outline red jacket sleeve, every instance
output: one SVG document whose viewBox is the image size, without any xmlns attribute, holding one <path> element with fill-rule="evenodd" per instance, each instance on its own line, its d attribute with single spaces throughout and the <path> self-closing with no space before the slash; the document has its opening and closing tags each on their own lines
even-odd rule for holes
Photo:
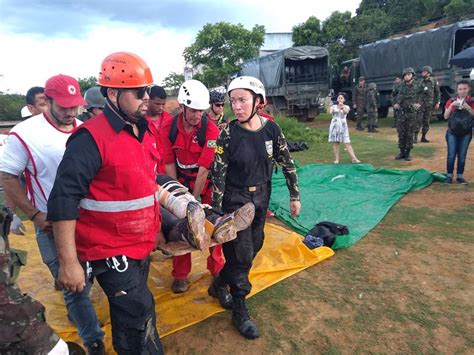
<svg viewBox="0 0 474 355">
<path fill-rule="evenodd" d="M 171 128 L 172 123 L 172 119 L 168 119 L 163 121 L 163 125 L 161 131 L 161 138 L 160 140 L 162 144 L 162 150 L 161 148 L 163 163 L 166 164 L 170 164 L 175 162 L 175 157 L 173 149 L 172 150 L 172 145 L 169 139 L 169 135 Z"/>
</svg>

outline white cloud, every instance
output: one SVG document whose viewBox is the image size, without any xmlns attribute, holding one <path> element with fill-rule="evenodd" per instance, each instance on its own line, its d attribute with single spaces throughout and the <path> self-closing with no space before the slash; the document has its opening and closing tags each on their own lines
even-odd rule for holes
<svg viewBox="0 0 474 355">
<path fill-rule="evenodd" d="M 130 19 L 126 22 L 107 19 L 106 14 L 94 13 L 94 17 L 87 17 L 87 23 L 100 23 L 100 25 L 88 25 L 82 22 L 72 24 L 62 32 L 48 28 L 47 18 L 42 23 L 42 33 L 31 33 L 26 30 L 15 32 L 13 23 L 5 23 L 0 15 L 0 42 L 1 46 L 0 67 L 0 91 L 25 94 L 30 86 L 44 86 L 45 81 L 53 75 L 61 73 L 77 77 L 97 76 L 102 58 L 115 51 L 131 51 L 141 56 L 151 67 L 155 82 L 159 84 L 170 71 L 182 72 L 184 65 L 182 54 L 185 47 L 191 44 L 200 28 L 212 18 L 214 22 L 225 21 L 242 24 L 249 29 L 256 24 L 263 24 L 268 32 L 290 32 L 293 26 L 306 21 L 308 17 L 313 15 L 324 21 L 334 11 L 349 11 L 355 13 L 359 0 L 340 0 L 334 3 L 320 1 L 296 0 L 285 2 L 266 0 L 241 0 L 237 4 L 225 3 L 227 7 L 223 9 L 221 0 L 197 2 L 201 14 L 190 14 L 179 10 L 183 3 L 176 2 L 176 18 L 167 18 L 168 22 L 176 26 L 163 28 L 158 17 L 156 25 L 150 25 L 151 13 L 148 17 L 146 24 L 140 21 L 134 22 Z M 197 28 L 187 27 L 184 30 L 182 24 L 192 18 L 195 25 L 200 22 L 195 19 L 202 14 L 206 15 Z M 49 26 L 53 27 L 57 25 L 58 17 L 52 17 Z M 66 16 L 68 10 L 63 8 L 55 15 Z M 169 8 L 167 13 L 173 13 L 173 9 Z M 80 22 L 82 17 L 75 17 Z M 145 2 L 140 8 L 147 6 Z M 130 11 L 135 11 L 131 6 Z"/>
</svg>

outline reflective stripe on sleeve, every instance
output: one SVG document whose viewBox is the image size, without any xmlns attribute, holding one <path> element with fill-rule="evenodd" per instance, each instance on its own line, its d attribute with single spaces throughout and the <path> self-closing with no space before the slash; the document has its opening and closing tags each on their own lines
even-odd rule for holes
<svg viewBox="0 0 474 355">
<path fill-rule="evenodd" d="M 196 169 L 200 167 L 199 166 L 197 163 L 188 165 L 182 164 L 180 163 L 178 159 L 176 159 L 176 163 L 178 167 L 184 170 Z"/>
</svg>

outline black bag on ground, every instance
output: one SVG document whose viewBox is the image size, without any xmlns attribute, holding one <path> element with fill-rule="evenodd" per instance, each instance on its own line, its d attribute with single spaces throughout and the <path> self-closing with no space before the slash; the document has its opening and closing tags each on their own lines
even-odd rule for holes
<svg viewBox="0 0 474 355">
<path fill-rule="evenodd" d="M 329 247 L 333 245 L 335 240 L 337 236 L 349 234 L 349 230 L 347 226 L 327 221 L 324 221 L 317 224 L 309 231 L 305 237 L 304 242 L 310 249 L 323 245 Z"/>
<path fill-rule="evenodd" d="M 463 136 L 470 133 L 472 130 L 472 118 L 470 114 L 467 110 L 463 109 L 461 110 L 457 109 L 453 111 L 448 121 L 448 126 L 450 130 L 454 135 L 459 136 Z"/>
<path fill-rule="evenodd" d="M 309 149 L 309 147 L 307 143 L 303 141 L 287 141 L 287 145 L 290 152 L 294 152 L 301 151 Z"/>
</svg>

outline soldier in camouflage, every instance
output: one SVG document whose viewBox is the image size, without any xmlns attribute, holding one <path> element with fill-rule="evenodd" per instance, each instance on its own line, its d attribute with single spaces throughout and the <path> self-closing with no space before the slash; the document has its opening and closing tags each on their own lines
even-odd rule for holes
<svg viewBox="0 0 474 355">
<path fill-rule="evenodd" d="M 425 137 L 430 127 L 429 125 L 433 110 L 438 110 L 440 105 L 440 91 L 438 81 L 432 77 L 432 66 L 424 66 L 422 69 L 422 77 L 418 84 L 419 99 L 421 107 L 418 111 L 416 125 L 414 128 L 414 135 L 413 139 L 416 144 L 418 140 L 418 134 L 421 128 L 422 137 L 420 142 L 427 143 L 430 141 Z"/>
<path fill-rule="evenodd" d="M 6 207 L 0 213 L 0 330 L 0 354 L 49 354 L 54 348 L 55 354 L 68 354 L 68 345 L 56 335 L 46 322 L 44 314 L 45 310 L 44 306 L 27 294 L 23 294 L 15 282 L 18 275 L 20 266 L 25 264 L 26 253 L 9 248 L 8 232 L 12 218 L 12 211 Z"/>
<path fill-rule="evenodd" d="M 377 123 L 378 115 L 377 111 L 378 105 L 379 94 L 375 83 L 369 83 L 368 88 L 366 95 L 366 107 L 368 118 L 368 127 L 367 125 L 368 132 L 375 133 L 379 131 L 375 129 Z"/>
<path fill-rule="evenodd" d="M 395 102 L 395 100 L 398 94 L 399 88 L 401 81 L 401 77 L 397 75 L 394 80 L 394 83 L 392 89 L 391 96 L 391 100 L 393 106 Z M 392 127 L 392 128 L 396 128 L 397 126 L 397 121 L 399 114 L 399 109 L 393 109 L 394 119 L 394 123 Z"/>
<path fill-rule="evenodd" d="M 213 207 L 224 212 L 231 212 L 252 201 L 255 206 L 255 216 L 250 227 L 239 232 L 236 239 L 223 244 L 225 263 L 218 280 L 220 288 L 229 286 L 232 299 L 232 322 L 242 336 L 252 340 L 260 336 L 255 322 L 249 317 L 245 298 L 250 293 L 252 286 L 249 280 L 249 273 L 254 259 L 264 243 L 264 225 L 270 197 L 273 159 L 281 165 L 287 182 L 290 198 L 289 210 L 292 217 L 296 217 L 300 210 L 298 183 L 295 166 L 289 152 L 285 138 L 279 126 L 274 122 L 258 115 L 259 105 L 265 102 L 265 89 L 262 83 L 254 77 L 242 76 L 233 80 L 228 87 L 228 93 L 232 109 L 236 119 L 230 122 L 220 133 L 216 145 L 216 152 L 212 169 L 213 193 Z"/>
<path fill-rule="evenodd" d="M 399 115 L 397 123 L 398 141 L 400 152 L 395 159 L 399 160 L 403 159 L 407 161 L 411 160 L 410 154 L 413 144 L 413 127 L 415 123 L 417 111 L 420 107 L 418 96 L 418 92 L 417 85 L 415 81 L 415 73 L 413 68 L 408 67 L 403 70 L 403 80 L 399 87 L 398 95 L 395 99 L 394 109 L 399 110 Z"/>
<path fill-rule="evenodd" d="M 356 129 L 363 132 L 364 128 L 362 122 L 366 107 L 366 99 L 367 89 L 365 83 L 365 78 L 362 76 L 360 76 L 358 85 L 354 88 L 352 100 L 353 104 L 353 108 L 357 110 L 357 114 L 356 121 L 357 124 Z"/>
</svg>

